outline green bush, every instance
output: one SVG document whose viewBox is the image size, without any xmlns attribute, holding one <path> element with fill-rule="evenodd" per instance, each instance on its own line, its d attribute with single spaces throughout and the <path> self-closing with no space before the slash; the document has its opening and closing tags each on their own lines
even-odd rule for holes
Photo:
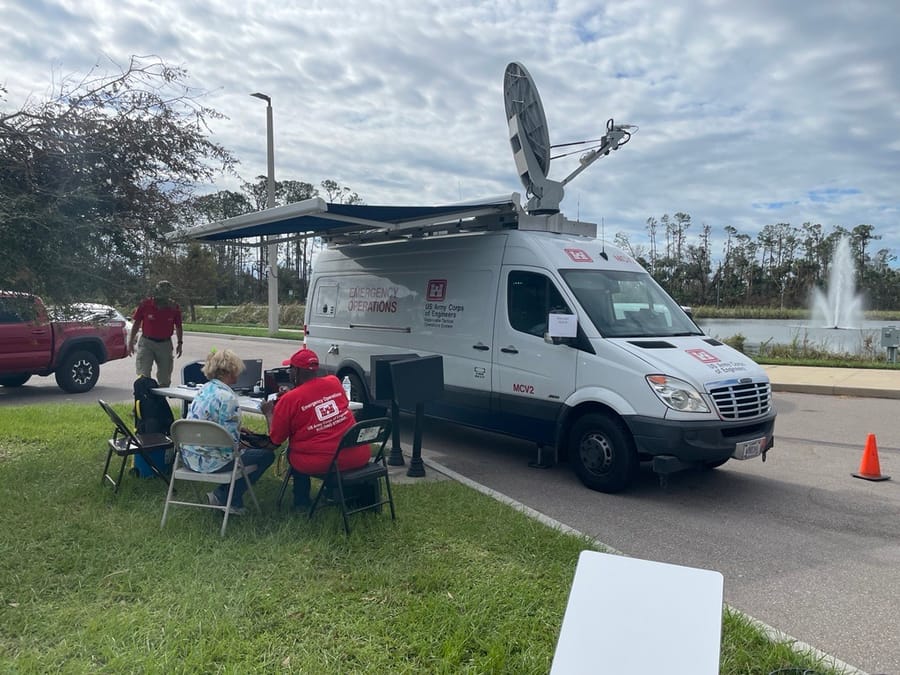
<svg viewBox="0 0 900 675">
<path fill-rule="evenodd" d="M 236 306 L 222 306 L 216 307 L 208 306 L 196 307 L 197 323 L 243 326 L 266 326 L 268 322 L 268 305 L 254 304 L 249 303 Z M 296 303 L 280 305 L 279 322 L 280 326 L 302 329 L 304 319 L 305 305 Z"/>
</svg>

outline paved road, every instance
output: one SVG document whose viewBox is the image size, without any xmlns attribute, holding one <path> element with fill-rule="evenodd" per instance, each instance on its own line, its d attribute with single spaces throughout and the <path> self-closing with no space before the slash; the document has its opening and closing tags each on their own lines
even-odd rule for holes
<svg viewBox="0 0 900 675">
<path fill-rule="evenodd" d="M 900 429 L 896 423 L 897 401 L 785 393 L 775 395 L 780 415 L 776 423 L 776 446 L 767 461 L 731 462 L 714 471 L 686 472 L 672 476 L 665 490 L 650 472 L 643 472 L 634 490 L 620 496 L 586 491 L 565 464 L 551 469 L 527 469 L 533 448 L 530 444 L 442 424 L 431 424 L 426 434 L 424 456 L 634 557 L 719 570 L 725 575 L 725 596 L 727 603 L 843 661 L 871 673 L 900 674 L 900 481 Z M 867 432 L 876 433 L 883 474 L 893 471 L 897 480 L 877 483 L 851 478 L 850 473 L 857 470 Z"/>
<path fill-rule="evenodd" d="M 83 394 L 67 394 L 58 388 L 53 376 L 31 378 L 25 386 L 17 388 L 0 387 L 0 406 L 36 403 L 56 403 L 69 401 L 94 403 L 100 398 L 112 402 L 125 401 L 132 398 L 132 388 L 135 377 L 135 363 L 134 356 L 102 364 L 98 384 L 90 391 Z M 300 347 L 300 342 L 262 338 L 245 338 L 230 336 L 198 334 L 194 333 L 185 335 L 184 355 L 176 360 L 172 382 L 181 383 L 180 371 L 184 365 L 192 361 L 204 359 L 212 347 L 233 349 L 243 358 L 263 358 L 264 368 L 280 366 L 282 361 Z"/>
<path fill-rule="evenodd" d="M 730 462 L 716 471 L 677 473 L 663 490 L 652 474 L 643 473 L 634 490 L 622 495 L 606 495 L 585 489 L 565 464 L 549 469 L 528 469 L 534 446 L 507 438 L 436 423 L 427 425 L 424 456 L 632 556 L 719 570 L 725 575 L 725 601 L 762 621 L 867 672 L 900 675 L 900 429 L 896 400 L 778 393 L 775 447 L 768 461 Z M 0 406 L 72 400 L 93 404 L 98 397 L 116 401 L 131 399 L 134 361 L 129 359 L 102 365 L 100 384 L 91 392 L 73 397 L 60 391 L 52 378 L 35 378 L 19 391 L 0 388 Z M 277 364 L 297 346 L 279 341 L 188 335 L 183 362 L 204 357 L 211 346 L 234 348 L 241 356 L 263 358 L 266 368 Z M 875 483 L 849 477 L 857 469 L 867 433 L 876 435 L 883 474 L 894 474 L 894 481 Z M 405 425 L 405 451 L 410 447 L 409 419 Z"/>
</svg>

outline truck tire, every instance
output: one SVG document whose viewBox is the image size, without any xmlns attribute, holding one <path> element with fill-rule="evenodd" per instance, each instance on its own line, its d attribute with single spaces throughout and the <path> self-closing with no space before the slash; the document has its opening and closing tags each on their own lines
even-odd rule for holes
<svg viewBox="0 0 900 675">
<path fill-rule="evenodd" d="M 590 489 L 608 493 L 614 493 L 624 490 L 636 476 L 640 464 L 632 437 L 620 421 L 604 414 L 593 413 L 584 415 L 573 426 L 570 437 L 568 458 L 579 478 Z"/>
<path fill-rule="evenodd" d="M 355 371 L 346 372 L 351 384 L 351 391 L 350 400 L 359 402 L 365 405 L 369 403 L 365 387 L 360 377 L 356 373 Z"/>
<path fill-rule="evenodd" d="M 81 393 L 86 392 L 93 388 L 99 377 L 99 361 L 96 355 L 88 351 L 78 350 L 72 352 L 66 356 L 55 373 L 56 383 L 65 391 L 69 393 Z"/>
<path fill-rule="evenodd" d="M 20 374 L 16 375 L 0 376 L 0 386 L 13 387 L 18 387 L 24 385 L 30 378 L 32 374 Z"/>
</svg>

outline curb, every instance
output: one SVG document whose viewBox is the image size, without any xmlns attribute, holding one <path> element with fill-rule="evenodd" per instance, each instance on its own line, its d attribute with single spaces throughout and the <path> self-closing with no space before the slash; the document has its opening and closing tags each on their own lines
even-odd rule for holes
<svg viewBox="0 0 900 675">
<path fill-rule="evenodd" d="M 866 398 L 900 399 L 900 390 L 857 387 L 842 385 L 832 385 L 797 383 L 781 383 L 771 382 L 772 392 L 780 392 L 838 396 Z"/>
</svg>

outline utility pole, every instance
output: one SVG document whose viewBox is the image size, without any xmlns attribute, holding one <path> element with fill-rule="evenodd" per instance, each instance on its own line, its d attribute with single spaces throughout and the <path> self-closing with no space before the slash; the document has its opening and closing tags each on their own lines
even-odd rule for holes
<svg viewBox="0 0 900 675">
<path fill-rule="evenodd" d="M 268 281 L 268 333 L 273 336 L 278 332 L 279 324 L 278 277 L 277 244 L 273 241 L 274 237 L 270 235 L 267 250 L 268 265 L 266 270 Z M 258 92 L 250 95 L 265 101 L 267 106 L 267 209 L 275 208 L 274 150 L 273 115 L 271 99 L 268 95 Z"/>
</svg>

